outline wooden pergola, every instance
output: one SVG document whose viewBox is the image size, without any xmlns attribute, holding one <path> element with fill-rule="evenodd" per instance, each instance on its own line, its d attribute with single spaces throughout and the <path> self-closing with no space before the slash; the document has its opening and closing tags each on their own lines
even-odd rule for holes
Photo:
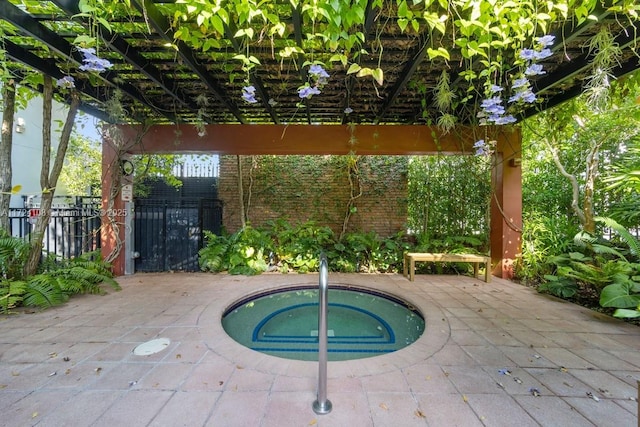
<svg viewBox="0 0 640 427">
<path fill-rule="evenodd" d="M 517 126 L 501 127 L 477 126 L 481 102 L 487 96 L 478 79 L 486 69 L 479 57 L 470 57 L 464 49 L 482 49 L 472 36 L 460 46 L 460 31 L 437 33 L 427 19 L 450 14 L 451 2 L 419 2 L 359 0 L 350 2 L 320 2 L 328 8 L 357 7 L 361 19 L 345 28 L 339 37 L 357 34 L 358 45 L 342 59 L 333 59 L 343 52 L 318 42 L 329 21 L 311 14 L 305 1 L 266 1 L 282 26 L 278 37 L 263 36 L 273 29 L 266 20 L 242 21 L 234 9 L 189 16 L 187 3 L 173 0 L 132 0 L 128 3 L 109 2 L 118 12 L 104 20 L 82 13 L 79 0 L 28 2 L 0 0 L 0 21 L 4 26 L 2 48 L 17 79 L 34 70 L 57 79 L 73 77 L 83 110 L 110 123 L 118 124 L 124 136 L 122 140 L 104 139 L 103 203 L 105 209 L 122 209 L 121 195 L 106 191 L 114 182 L 117 190 L 122 183 L 112 167 L 130 154 L 191 152 L 226 154 L 375 154 L 406 155 L 445 152 L 471 155 L 475 140 L 496 140 L 491 208 L 491 253 L 494 275 L 510 277 L 512 263 L 520 251 L 520 232 L 522 225 L 520 165 L 521 137 Z M 581 94 L 598 51 L 589 48 L 591 40 L 607 32 L 620 53 L 608 73 L 616 79 L 640 67 L 636 50 L 639 34 L 633 16 L 622 16 L 619 0 L 567 7 L 588 9 L 588 20 L 572 10 L 544 26 L 545 35 L 555 36 L 555 42 L 537 63 L 545 72 L 531 77 L 528 84 L 538 100 L 513 112 L 518 121 Z M 506 48 L 498 52 L 505 68 L 491 75 L 491 83 L 505 88 L 505 99 L 513 92 L 515 70 L 508 67 L 518 62 L 518 53 Z M 90 74 L 82 69 L 87 57 L 75 42 L 80 35 L 91 39 L 101 59 L 113 66 Z M 317 83 L 309 75 L 310 63 L 322 63 L 328 75 L 320 93 L 308 98 L 300 98 L 300 88 Z M 505 2 L 487 11 L 463 6 L 446 25 L 462 21 L 472 23 L 478 16 L 518 6 L 518 2 Z M 445 75 L 451 90 L 460 101 L 444 112 L 434 91 Z M 106 253 L 122 246 L 124 229 L 105 224 L 104 249 Z M 456 128 L 447 132 L 433 125 L 445 113 L 456 118 Z M 210 23 L 205 43 L 186 41 L 181 35 L 205 28 Z M 539 45 L 538 32 L 529 34 L 519 47 Z M 237 58 L 254 58 L 259 65 L 246 70 Z M 124 272 L 124 251 L 114 261 L 116 274 Z M 488 34 L 502 31 L 505 14 Z M 113 116 L 113 99 L 125 114 Z M 409 17 L 413 20 L 408 29 L 398 25 Z M 352 67 L 369 71 L 358 78 Z M 242 97 L 248 87 L 253 91 L 248 101 Z M 552 2 L 540 2 L 540 7 L 554 6 Z M 235 29 L 235 17 L 244 27 Z M 440 49 L 446 51 L 446 57 L 436 55 Z M 546 14 L 537 14 L 534 19 L 545 19 Z M 246 37 L 248 31 L 261 37 Z M 180 145 L 173 143 L 179 133 Z"/>
<path fill-rule="evenodd" d="M 437 128 L 425 126 L 397 125 L 362 125 L 354 127 L 335 125 L 207 125 L 205 137 L 198 135 L 198 131 L 192 126 L 155 125 L 147 129 L 137 126 L 120 126 L 119 138 L 129 142 L 126 146 L 127 154 L 191 152 L 248 155 L 291 155 L 296 154 L 319 155 L 345 155 L 356 152 L 362 155 L 415 155 L 440 153 L 471 154 L 480 129 L 470 127 L 444 134 Z M 520 164 L 521 136 L 518 128 L 496 128 L 481 128 L 482 134 L 496 141 L 496 147 L 492 172 L 492 186 L 490 240 L 493 274 L 499 277 L 512 277 L 512 264 L 520 252 L 522 220 L 521 168 Z M 123 156 L 113 147 L 122 145 L 107 141 L 103 146 L 103 189 L 112 188 L 110 170 Z M 124 242 L 126 230 L 121 227 L 112 228 L 105 222 L 102 246 L 104 251 L 108 253 Z M 122 213 L 125 205 L 121 197 L 114 198 L 104 190 L 103 195 L 103 209 Z M 120 250 L 119 255 L 113 262 L 115 274 L 123 274 L 125 270 L 125 250 Z M 176 132 L 180 133 L 180 144 L 175 144 Z M 121 216 L 116 218 L 117 223 L 125 219 Z M 357 146 L 351 145 L 354 137 L 357 141 Z"/>
</svg>

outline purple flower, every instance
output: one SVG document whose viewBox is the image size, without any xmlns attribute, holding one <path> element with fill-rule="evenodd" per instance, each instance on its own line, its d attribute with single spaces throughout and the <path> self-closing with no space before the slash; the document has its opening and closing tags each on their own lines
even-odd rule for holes
<svg viewBox="0 0 640 427">
<path fill-rule="evenodd" d="M 513 82 L 512 87 L 514 89 L 524 87 L 525 87 L 529 84 L 529 80 L 525 77 L 517 79 Z"/>
<path fill-rule="evenodd" d="M 545 48 L 554 44 L 555 40 L 555 36 L 551 35 L 546 35 L 537 38 L 537 42 L 544 48 Z"/>
<path fill-rule="evenodd" d="M 96 52 L 94 48 L 84 48 L 78 47 L 77 50 L 82 53 L 85 57 L 86 58 L 92 56 L 94 56 L 95 58 L 95 54 Z"/>
<path fill-rule="evenodd" d="M 521 59 L 528 60 L 534 60 L 536 51 L 535 51 L 532 49 L 522 49 L 519 55 Z"/>
<path fill-rule="evenodd" d="M 84 64 L 78 68 L 83 71 L 103 72 L 112 67 L 114 65 L 110 61 L 101 58 L 95 57 L 95 59 L 85 59 Z"/>
<path fill-rule="evenodd" d="M 522 95 L 522 100 L 527 103 L 531 103 L 535 102 L 537 98 L 535 94 L 530 90 L 526 90 L 528 91 L 524 91 Z"/>
<path fill-rule="evenodd" d="M 312 64 L 309 70 L 309 74 L 310 74 L 317 78 L 329 78 L 329 75 L 321 65 L 317 64 Z"/>
<path fill-rule="evenodd" d="M 113 66 L 111 62 L 106 59 L 100 58 L 96 56 L 96 52 L 94 48 L 82 48 L 78 47 L 77 50 L 83 54 L 83 64 L 78 68 L 83 71 L 88 71 L 101 72 L 105 71 Z"/>
<path fill-rule="evenodd" d="M 519 91 L 509 98 L 508 102 L 511 103 L 517 102 L 519 101 L 523 101 L 527 103 L 531 103 L 535 102 L 536 98 L 536 96 L 530 89 L 526 89 L 526 90 Z"/>
<path fill-rule="evenodd" d="M 502 101 L 500 97 L 491 97 L 493 98 L 488 98 L 483 100 L 481 104 L 482 109 L 487 109 L 493 106 L 495 106 L 500 105 Z"/>
<path fill-rule="evenodd" d="M 256 103 L 258 102 L 255 97 L 255 87 L 251 85 L 242 88 L 242 97 L 245 102 L 250 103 Z"/>
<path fill-rule="evenodd" d="M 493 122 L 497 125 L 503 125 L 513 123 L 517 121 L 516 118 L 511 115 L 507 115 L 505 116 L 499 117 Z"/>
<path fill-rule="evenodd" d="M 503 91 L 503 89 L 501 86 L 495 85 L 491 85 L 490 89 L 489 90 L 491 94 L 498 93 Z"/>
<path fill-rule="evenodd" d="M 527 76 L 539 75 L 546 74 L 546 71 L 543 70 L 543 65 L 539 64 L 530 64 L 532 65 L 528 66 L 524 73 Z"/>
<path fill-rule="evenodd" d="M 75 88 L 75 81 L 73 77 L 71 76 L 65 76 L 64 78 L 58 79 L 56 83 L 58 87 L 61 87 L 67 89 Z"/>
<path fill-rule="evenodd" d="M 353 109 L 349 107 L 347 107 L 344 109 L 344 113 L 347 114 L 347 115 L 352 113 L 353 111 Z"/>
<path fill-rule="evenodd" d="M 479 139 L 481 140 L 476 141 L 473 147 L 473 148 L 477 148 L 484 147 L 486 144 L 484 139 Z"/>
<path fill-rule="evenodd" d="M 485 108 L 485 112 L 489 113 L 491 115 L 497 115 L 499 116 L 505 113 L 505 108 L 501 105 L 492 105 L 490 106 Z"/>
<path fill-rule="evenodd" d="M 534 54 L 534 58 L 537 60 L 541 60 L 553 55 L 551 54 L 553 54 L 551 50 L 547 48 L 545 48 L 540 51 L 536 51 Z"/>
<path fill-rule="evenodd" d="M 308 85 L 301 86 L 298 90 L 298 94 L 301 99 L 308 99 L 312 97 L 314 95 L 320 94 L 321 92 L 316 86 L 312 87 L 307 84 Z"/>
</svg>

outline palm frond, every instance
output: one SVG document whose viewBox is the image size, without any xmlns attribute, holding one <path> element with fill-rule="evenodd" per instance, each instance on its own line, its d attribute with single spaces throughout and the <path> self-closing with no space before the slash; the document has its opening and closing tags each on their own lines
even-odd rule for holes
<svg viewBox="0 0 640 427">
<path fill-rule="evenodd" d="M 28 306 L 34 306 L 42 308 L 45 308 L 61 304 L 67 301 L 68 295 L 61 289 L 59 279 L 46 273 L 31 276 L 26 285 L 23 303 Z"/>
<path fill-rule="evenodd" d="M 629 246 L 630 252 L 634 255 L 640 255 L 640 243 L 627 229 L 612 218 L 604 217 L 595 217 L 595 221 L 602 223 L 616 232 L 625 243 Z"/>
</svg>

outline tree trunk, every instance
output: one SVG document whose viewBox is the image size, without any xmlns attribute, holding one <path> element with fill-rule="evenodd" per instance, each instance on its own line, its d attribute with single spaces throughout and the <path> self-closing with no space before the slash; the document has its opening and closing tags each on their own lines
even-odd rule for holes
<svg viewBox="0 0 640 427">
<path fill-rule="evenodd" d="M 44 234 L 48 226 L 51 215 L 51 208 L 58 179 L 63 166 L 64 160 L 73 128 L 80 101 L 77 91 L 71 91 L 71 102 L 67 117 L 61 133 L 53 166 L 50 169 L 51 143 L 51 116 L 53 85 L 51 77 L 44 75 L 43 104 L 43 141 L 42 166 L 40 179 L 42 190 L 40 212 L 31 237 L 31 245 L 28 259 L 24 268 L 25 277 L 35 274 L 39 263 L 42 251 Z"/>
<path fill-rule="evenodd" d="M 12 143 L 15 106 L 15 93 L 16 89 L 14 80 L 10 80 L 4 83 L 2 91 L 3 105 L 3 113 L 2 128 L 0 144 L 0 228 L 9 231 L 10 226 L 9 213 L 12 184 Z"/>
</svg>

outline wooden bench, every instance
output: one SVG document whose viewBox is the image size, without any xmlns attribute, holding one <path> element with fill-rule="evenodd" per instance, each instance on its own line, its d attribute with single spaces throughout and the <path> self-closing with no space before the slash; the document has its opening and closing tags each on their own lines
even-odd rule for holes
<svg viewBox="0 0 640 427">
<path fill-rule="evenodd" d="M 408 277 L 410 281 L 414 281 L 415 269 L 415 262 L 461 262 L 472 263 L 474 267 L 474 277 L 478 278 L 479 264 L 485 264 L 485 275 L 484 280 L 488 283 L 491 279 L 491 261 L 490 257 L 472 254 L 436 253 L 405 253 L 403 261 L 403 275 Z"/>
</svg>

